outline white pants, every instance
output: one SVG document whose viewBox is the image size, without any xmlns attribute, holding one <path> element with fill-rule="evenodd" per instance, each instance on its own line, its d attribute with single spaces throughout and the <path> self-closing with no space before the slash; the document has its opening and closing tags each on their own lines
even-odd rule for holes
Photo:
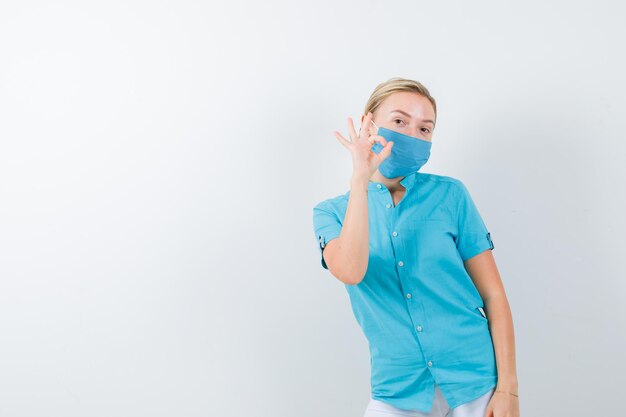
<svg viewBox="0 0 626 417">
<path fill-rule="evenodd" d="M 439 387 L 435 383 L 435 394 L 432 409 L 428 412 L 422 412 L 415 410 L 406 410 L 400 409 L 375 399 L 371 398 L 363 417 L 461 417 L 484 417 L 487 406 L 492 396 L 495 391 L 495 387 L 482 396 L 474 400 L 459 406 L 453 409 L 449 407 Z"/>
</svg>

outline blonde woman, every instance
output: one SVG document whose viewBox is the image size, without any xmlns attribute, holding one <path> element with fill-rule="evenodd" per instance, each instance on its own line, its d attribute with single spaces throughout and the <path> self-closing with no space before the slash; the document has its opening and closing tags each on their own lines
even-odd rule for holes
<svg viewBox="0 0 626 417">
<path fill-rule="evenodd" d="M 460 180 L 451 177 L 419 172 L 430 156 L 437 112 L 435 100 L 420 82 L 396 77 L 378 85 L 367 102 L 360 130 L 356 132 L 352 119 L 348 118 L 349 139 L 334 131 L 337 140 L 352 154 L 353 169 L 349 192 L 321 202 L 314 207 L 313 224 L 320 251 L 322 266 L 346 286 L 355 317 L 368 341 L 371 358 L 371 397 L 364 417 L 384 416 L 519 417 L 519 410 L 512 315 L 492 253 L 494 246 L 490 235 L 468 190 Z"/>
</svg>

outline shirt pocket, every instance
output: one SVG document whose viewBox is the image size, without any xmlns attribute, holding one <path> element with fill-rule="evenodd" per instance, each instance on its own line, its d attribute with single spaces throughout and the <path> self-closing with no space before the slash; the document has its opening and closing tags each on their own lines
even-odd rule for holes
<svg viewBox="0 0 626 417">
<path fill-rule="evenodd" d="M 415 238 L 416 249 L 423 254 L 427 254 L 431 256 L 437 256 L 444 257 L 449 256 L 456 247 L 454 239 L 454 228 L 447 219 L 435 218 L 421 218 L 411 222 L 410 227 L 412 236 Z"/>
</svg>

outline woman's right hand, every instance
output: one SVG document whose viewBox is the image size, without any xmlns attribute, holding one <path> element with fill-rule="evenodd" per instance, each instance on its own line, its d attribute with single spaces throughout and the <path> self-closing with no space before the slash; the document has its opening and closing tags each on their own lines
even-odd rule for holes
<svg viewBox="0 0 626 417">
<path fill-rule="evenodd" d="M 348 116 L 348 126 L 351 140 L 347 140 L 338 132 L 334 130 L 334 134 L 341 144 L 349 150 L 352 156 L 353 164 L 353 177 L 365 179 L 367 182 L 377 169 L 380 164 L 390 155 L 393 142 L 388 143 L 384 137 L 376 134 L 370 134 L 369 126 L 373 117 L 372 113 L 368 112 L 362 122 L 361 128 L 358 134 L 356 133 L 352 119 Z M 379 142 L 383 147 L 378 154 L 370 150 L 375 142 Z"/>
</svg>

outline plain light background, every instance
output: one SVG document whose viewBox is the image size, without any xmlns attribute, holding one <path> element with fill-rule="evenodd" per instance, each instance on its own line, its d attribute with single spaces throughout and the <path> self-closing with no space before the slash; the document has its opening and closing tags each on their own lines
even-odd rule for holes
<svg viewBox="0 0 626 417">
<path fill-rule="evenodd" d="M 456 177 L 465 182 L 494 240 L 494 253 L 514 316 L 521 411 L 523 416 L 609 416 L 622 410 L 626 342 L 624 256 L 626 85 L 624 5 L 616 1 L 434 2 L 412 1 L 198 2 L 178 1 L 7 1 L 0 6 L 0 416 L 361 416 L 369 398 L 369 360 L 367 343 L 351 312 L 344 285 L 322 268 L 312 224 L 312 206 L 348 190 L 352 159 L 331 132 L 336 129 L 347 136 L 347 116 L 357 121 L 373 88 L 390 77 L 400 76 L 424 82 L 438 102 L 438 124 L 434 133 L 431 159 L 420 171 Z"/>
</svg>

